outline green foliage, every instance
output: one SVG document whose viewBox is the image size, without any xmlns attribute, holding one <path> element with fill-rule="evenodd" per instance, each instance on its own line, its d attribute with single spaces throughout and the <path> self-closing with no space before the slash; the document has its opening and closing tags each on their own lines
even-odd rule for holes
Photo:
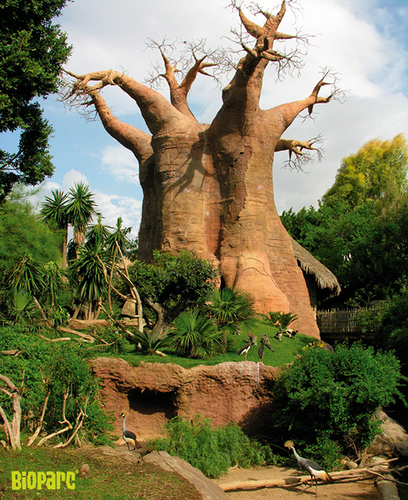
<svg viewBox="0 0 408 500">
<path fill-rule="evenodd" d="M 144 329 L 143 332 L 137 332 L 133 334 L 133 341 L 139 344 L 142 352 L 152 356 L 162 349 L 167 347 L 171 344 L 171 340 L 168 335 L 160 336 L 158 332 L 152 333 Z"/>
<path fill-rule="evenodd" d="M 242 321 L 254 316 L 255 312 L 254 307 L 254 298 L 248 293 L 239 289 L 235 290 L 224 288 L 221 290 L 217 290 L 213 291 L 209 299 L 210 304 L 209 313 L 216 321 L 220 325 L 230 325 L 237 322 Z"/>
<path fill-rule="evenodd" d="M 404 365 L 405 363 L 405 355 L 408 351 L 408 318 L 407 314 L 408 308 L 408 292 L 406 283 L 402 288 L 399 294 L 396 294 L 383 305 L 383 309 L 378 319 L 375 331 L 375 341 L 377 346 L 386 349 L 394 350 L 396 354 Z"/>
<path fill-rule="evenodd" d="M 35 336 L 27 334 L 25 329 L 17 326 L 0 328 L 0 350 L 18 350 L 19 356 L 9 356 L 1 355 L 2 360 L 1 374 L 8 376 L 18 387 L 23 383 L 23 396 L 21 402 L 23 416 L 22 421 L 22 430 L 31 434 L 38 424 L 47 394 L 49 394 L 43 428 L 48 434 L 61 429 L 64 394 L 66 398 L 65 415 L 74 430 L 76 420 L 81 410 L 85 412 L 86 417 L 78 437 L 83 438 L 95 444 L 107 444 L 109 440 L 108 432 L 111 428 L 108 418 L 101 408 L 98 392 L 99 386 L 84 356 L 83 347 L 75 343 L 47 342 Z M 0 391 L 0 403 L 8 416 L 12 414 L 11 399 Z M 70 431 L 54 439 L 54 443 L 60 439 L 67 440 L 70 435 Z"/>
<path fill-rule="evenodd" d="M 52 129 L 42 115 L 43 111 L 33 99 L 46 96 L 57 91 L 58 76 L 70 53 L 65 34 L 60 30 L 58 25 L 52 25 L 53 18 L 59 15 L 67 0 L 36 0 L 29 2 L 8 1 L 0 3 L 0 133 L 8 131 L 20 131 L 19 149 L 13 153 L 0 150 L 0 202 L 8 194 L 17 182 L 34 185 L 44 180 L 45 176 L 51 176 L 54 170 L 48 148 L 48 142 Z"/>
<path fill-rule="evenodd" d="M 261 316 L 266 319 L 265 320 L 269 322 L 273 325 L 275 326 L 281 323 L 282 329 L 284 331 L 288 328 L 291 323 L 297 319 L 297 315 L 289 312 L 290 313 L 274 312 L 271 311 L 266 314 Z"/>
<path fill-rule="evenodd" d="M 195 307 L 199 303 L 204 303 L 213 289 L 217 273 L 211 262 L 199 258 L 192 252 L 185 250 L 176 255 L 155 251 L 153 255 L 153 264 L 148 264 L 137 260 L 129 269 L 130 278 L 135 285 L 141 298 L 145 311 L 150 309 L 150 313 L 156 315 L 156 327 L 154 334 L 157 328 L 161 336 L 164 331 L 179 314 L 191 307 Z M 122 291 L 127 294 L 125 286 Z"/>
<path fill-rule="evenodd" d="M 0 281 L 2 273 L 8 275 L 13 266 L 26 255 L 40 263 L 45 263 L 52 260 L 59 261 L 59 248 L 61 239 L 59 235 L 53 233 L 41 223 L 34 211 L 33 207 L 23 199 L 18 199 L 4 202 L 0 207 Z"/>
<path fill-rule="evenodd" d="M 172 345 L 177 352 L 192 358 L 198 358 L 207 359 L 218 353 L 225 352 L 226 348 L 226 344 L 225 335 L 217 329 L 212 320 L 196 311 L 185 311 L 176 318 L 173 323 L 173 327 L 168 336 L 172 339 Z"/>
<path fill-rule="evenodd" d="M 295 442 L 317 447 L 318 443 L 331 441 L 343 454 L 362 450 L 374 437 L 379 432 L 378 423 L 374 415 L 378 408 L 394 402 L 396 397 L 401 397 L 398 387 L 402 380 L 399 363 L 395 356 L 391 353 L 374 352 L 373 348 L 366 348 L 357 342 L 349 347 L 345 344 L 337 345 L 334 353 L 315 346 L 305 348 L 301 356 L 283 370 L 274 389 L 274 407 L 272 419 L 275 432 L 284 440 L 289 437 Z"/>
<path fill-rule="evenodd" d="M 85 304 L 92 304 L 95 309 L 102 296 L 106 293 L 107 287 L 105 279 L 105 268 L 102 261 L 102 247 L 99 246 L 95 248 L 87 245 L 79 249 L 78 258 L 70 263 L 70 272 L 71 278 L 76 284 L 76 290 L 75 294 L 78 301 Z"/>
<path fill-rule="evenodd" d="M 308 209 L 304 208 L 296 214 L 291 210 L 282 214 L 281 219 L 291 236 L 334 273 L 340 282 L 342 292 L 339 298 L 330 302 L 335 305 L 348 304 L 364 306 L 371 300 L 382 300 L 389 297 L 398 290 L 400 279 L 408 274 L 408 192 L 406 180 L 408 165 L 408 146 L 403 136 L 397 136 L 392 142 L 370 141 L 357 154 L 345 159 L 333 186 L 324 197 L 317 210 L 312 207 Z"/>
<path fill-rule="evenodd" d="M 179 456 L 204 473 L 207 477 L 215 478 L 227 472 L 228 468 L 237 465 L 244 468 L 263 464 L 271 455 L 270 450 L 256 442 L 249 439 L 238 425 L 232 422 L 224 427 L 211 427 L 211 419 L 204 419 L 198 415 L 191 421 L 187 421 L 180 417 L 176 417 L 169 421 L 165 426 L 167 438 L 152 440 L 149 444 L 153 449 L 166 451 L 171 455 Z"/>
<path fill-rule="evenodd" d="M 408 159 L 408 146 L 405 137 L 400 133 L 391 141 L 382 141 L 375 139 L 368 142 L 356 153 L 344 158 L 336 176 L 335 183 L 323 197 L 323 202 L 330 204 L 335 200 L 342 200 L 348 207 L 353 208 L 364 204 L 368 201 L 379 200 L 407 188 Z"/>
</svg>

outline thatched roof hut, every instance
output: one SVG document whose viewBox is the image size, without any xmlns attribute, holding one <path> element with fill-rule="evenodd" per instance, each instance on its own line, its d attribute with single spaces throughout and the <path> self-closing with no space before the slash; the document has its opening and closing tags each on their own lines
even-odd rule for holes
<svg viewBox="0 0 408 500">
<path fill-rule="evenodd" d="M 341 290 L 340 285 L 335 275 L 304 248 L 292 238 L 291 239 L 292 245 L 297 261 L 303 272 L 306 280 L 312 305 L 316 310 L 317 294 L 318 290 L 322 290 L 328 292 L 329 295 L 339 295 Z"/>
</svg>

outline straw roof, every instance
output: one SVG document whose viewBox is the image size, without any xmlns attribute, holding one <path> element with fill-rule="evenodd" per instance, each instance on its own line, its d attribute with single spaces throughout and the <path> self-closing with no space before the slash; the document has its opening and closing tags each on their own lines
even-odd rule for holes
<svg viewBox="0 0 408 500">
<path fill-rule="evenodd" d="M 292 246 L 294 250 L 295 256 L 300 266 L 305 273 L 313 276 L 319 288 L 324 289 L 329 289 L 339 296 L 341 290 L 340 285 L 335 275 L 304 248 L 291 237 Z"/>
</svg>

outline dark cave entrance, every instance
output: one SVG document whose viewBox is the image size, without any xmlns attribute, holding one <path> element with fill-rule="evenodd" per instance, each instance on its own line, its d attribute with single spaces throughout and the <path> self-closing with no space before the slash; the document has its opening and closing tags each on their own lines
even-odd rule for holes
<svg viewBox="0 0 408 500">
<path fill-rule="evenodd" d="M 164 414 L 167 421 L 177 415 L 176 397 L 177 395 L 175 391 L 167 392 L 163 392 L 147 389 L 134 388 L 129 391 L 127 397 L 128 395 L 129 406 L 130 410 L 139 413 L 140 415 L 151 416 L 155 414 Z"/>
</svg>

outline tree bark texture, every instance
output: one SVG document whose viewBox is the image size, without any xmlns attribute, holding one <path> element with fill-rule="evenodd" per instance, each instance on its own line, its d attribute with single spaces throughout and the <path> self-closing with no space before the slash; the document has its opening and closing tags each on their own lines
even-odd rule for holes
<svg viewBox="0 0 408 500">
<path fill-rule="evenodd" d="M 299 113 L 306 109 L 311 113 L 315 104 L 328 102 L 332 97 L 319 97 L 319 91 L 326 83 L 321 79 L 306 98 L 265 110 L 259 108 L 264 70 L 269 63 L 282 61 L 286 57 L 272 49 L 274 39 L 292 38 L 277 31 L 286 9 L 284 1 L 277 15 L 264 14 L 267 20 L 263 26 L 254 25 L 237 7 L 243 26 L 256 40 L 253 50 L 243 45 L 246 54 L 238 63 L 234 77 L 223 90 L 223 105 L 211 124 L 198 124 L 187 104 L 188 92 L 197 75 L 204 72 L 204 59 L 198 60 L 180 84 L 175 79 L 175 69 L 162 53 L 166 71 L 164 76 L 170 87 L 170 102 L 158 92 L 119 72 L 111 70 L 72 76 L 77 79 L 70 96 L 84 94 L 89 96 L 107 132 L 135 155 L 139 162 L 139 176 L 144 195 L 139 240 L 139 255 L 142 260 L 150 261 L 154 249 L 176 253 L 187 248 L 196 252 L 198 256 L 211 260 L 221 271 L 223 285 L 244 290 L 254 295 L 257 312 L 265 313 L 272 311 L 292 312 L 299 317 L 295 326 L 301 333 L 319 336 L 304 277 L 297 263 L 289 236 L 281 222 L 274 203 L 272 166 L 275 152 L 285 150 L 300 156 L 303 149 L 314 149 L 311 142 L 282 139 L 282 135 Z M 100 92 L 105 85 L 117 85 L 133 99 L 139 107 L 150 134 L 121 121 L 112 114 Z"/>
</svg>

